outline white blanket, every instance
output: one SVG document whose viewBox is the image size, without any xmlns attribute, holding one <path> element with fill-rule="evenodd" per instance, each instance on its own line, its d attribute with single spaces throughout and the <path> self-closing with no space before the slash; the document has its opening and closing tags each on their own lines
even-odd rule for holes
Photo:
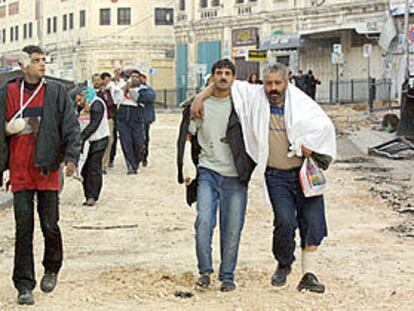
<svg viewBox="0 0 414 311">
<path fill-rule="evenodd" d="M 302 156 L 302 145 L 317 153 L 328 155 L 335 159 L 336 155 L 336 142 L 335 129 L 331 120 L 319 105 L 308 96 L 292 84 L 289 84 L 286 94 L 285 105 L 285 122 L 288 139 L 291 144 L 291 150 L 288 155 L 291 156 Z M 232 88 L 232 96 L 234 101 L 235 109 L 240 119 L 247 151 L 252 158 L 257 164 L 258 173 L 264 173 L 267 165 L 269 153 L 269 131 L 270 111 L 269 102 L 266 96 L 263 85 L 253 85 L 246 82 L 238 81 L 234 81 Z"/>
</svg>

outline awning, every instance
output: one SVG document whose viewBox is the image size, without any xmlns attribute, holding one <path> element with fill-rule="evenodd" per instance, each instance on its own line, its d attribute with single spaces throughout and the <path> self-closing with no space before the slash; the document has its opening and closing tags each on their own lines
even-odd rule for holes
<svg viewBox="0 0 414 311">
<path fill-rule="evenodd" d="M 260 50 L 279 50 L 296 49 L 301 46 L 300 45 L 301 41 L 300 38 L 300 34 L 296 33 L 292 33 L 294 34 L 275 34 L 269 37 L 263 39 L 260 48 Z"/>
</svg>

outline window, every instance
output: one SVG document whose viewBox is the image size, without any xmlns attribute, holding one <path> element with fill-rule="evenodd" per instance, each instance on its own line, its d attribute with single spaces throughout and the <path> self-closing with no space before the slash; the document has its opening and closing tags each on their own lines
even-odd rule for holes
<svg viewBox="0 0 414 311">
<path fill-rule="evenodd" d="M 50 34 L 51 32 L 52 27 L 50 26 L 52 26 L 51 23 L 52 25 L 51 20 L 52 22 L 51 18 L 48 18 L 47 21 L 47 33 Z"/>
<path fill-rule="evenodd" d="M 24 24 L 23 27 L 23 39 L 26 39 L 27 37 L 27 24 Z"/>
<path fill-rule="evenodd" d="M 33 37 L 33 24 L 31 21 L 28 25 L 28 37 L 31 38 Z"/>
<path fill-rule="evenodd" d="M 174 10 L 171 8 L 155 8 L 155 25 L 173 25 L 174 23 Z"/>
<path fill-rule="evenodd" d="M 111 23 L 111 18 L 110 20 L 111 14 L 111 10 L 109 9 L 100 9 L 100 25 L 110 25 Z"/>
<path fill-rule="evenodd" d="M 185 11 L 186 9 L 186 4 L 185 0 L 180 0 L 179 3 L 179 10 L 181 11 Z"/>
<path fill-rule="evenodd" d="M 15 26 L 15 32 L 14 30 L 15 34 L 15 41 L 18 41 L 19 37 L 19 27 L 17 26 Z"/>
<path fill-rule="evenodd" d="M 219 6 L 220 4 L 220 0 L 212 0 L 211 3 L 212 6 Z"/>
<path fill-rule="evenodd" d="M 6 29 L 3 29 L 2 34 L 2 39 L 3 43 L 6 43 Z"/>
<path fill-rule="evenodd" d="M 67 25 L 68 27 L 67 22 L 68 22 L 67 18 L 67 15 L 65 15 L 67 14 L 63 15 L 63 19 L 62 24 L 63 22 L 62 27 L 63 31 L 66 31 L 67 29 Z"/>
<path fill-rule="evenodd" d="M 10 29 L 10 42 L 13 42 L 14 40 L 14 29 L 12 26 Z"/>
<path fill-rule="evenodd" d="M 81 10 L 80 13 L 80 28 L 82 28 L 86 26 L 86 14 L 85 10 Z"/>
<path fill-rule="evenodd" d="M 207 8 L 208 6 L 208 0 L 200 0 L 200 8 Z"/>
<path fill-rule="evenodd" d="M 57 17 L 53 17 L 53 32 L 56 33 L 57 31 Z"/>
<path fill-rule="evenodd" d="M 118 8 L 118 25 L 130 25 L 131 23 L 131 9 L 129 8 Z"/>
<path fill-rule="evenodd" d="M 74 15 L 75 14 L 71 13 L 69 15 L 69 29 L 73 29 L 74 27 Z"/>
</svg>

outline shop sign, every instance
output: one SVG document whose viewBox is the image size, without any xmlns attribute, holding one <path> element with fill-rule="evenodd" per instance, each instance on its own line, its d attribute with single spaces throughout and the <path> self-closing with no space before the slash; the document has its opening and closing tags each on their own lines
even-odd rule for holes
<svg viewBox="0 0 414 311">
<path fill-rule="evenodd" d="M 237 29 L 232 31 L 232 45 L 233 47 L 242 46 L 248 46 L 255 45 L 256 48 L 258 44 L 258 32 L 257 28 L 253 28 Z"/>
<path fill-rule="evenodd" d="M 257 50 L 249 50 L 248 53 L 248 60 L 251 61 L 265 61 L 267 58 L 267 51 Z"/>
</svg>

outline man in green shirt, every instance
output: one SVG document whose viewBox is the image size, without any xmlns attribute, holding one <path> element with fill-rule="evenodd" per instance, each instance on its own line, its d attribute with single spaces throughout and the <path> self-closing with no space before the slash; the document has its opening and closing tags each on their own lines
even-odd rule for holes
<svg viewBox="0 0 414 311">
<path fill-rule="evenodd" d="M 205 114 L 203 119 L 191 121 L 188 130 L 192 135 L 197 135 L 197 140 L 201 147 L 201 152 L 199 156 L 198 175 L 197 216 L 195 224 L 196 234 L 196 250 L 200 277 L 196 284 L 200 287 L 208 287 L 211 281 L 209 276 L 213 273 L 212 260 L 212 236 L 216 225 L 217 211 L 220 210 L 220 240 L 221 262 L 219 274 L 219 278 L 222 282 L 221 290 L 226 292 L 234 290 L 236 286 L 234 282 L 234 272 L 237 261 L 239 244 L 244 222 L 247 203 L 247 184 L 242 182 L 235 164 L 236 155 L 232 150 L 234 143 L 227 136 L 230 116 L 232 112 L 232 103 L 230 95 L 230 89 L 235 77 L 235 66 L 230 60 L 220 60 L 212 68 L 214 88 L 212 95 L 205 103 Z"/>
</svg>

